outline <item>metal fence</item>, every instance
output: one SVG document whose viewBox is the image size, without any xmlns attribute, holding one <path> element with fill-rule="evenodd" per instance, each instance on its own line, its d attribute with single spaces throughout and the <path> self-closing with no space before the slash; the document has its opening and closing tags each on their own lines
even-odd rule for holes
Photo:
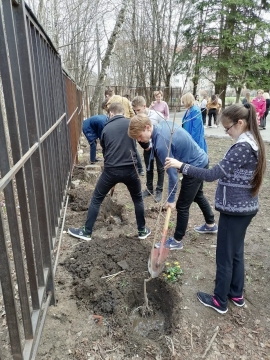
<svg viewBox="0 0 270 360">
<path fill-rule="evenodd" d="M 58 236 L 65 207 L 66 191 L 69 183 L 72 166 L 76 158 L 78 140 L 81 132 L 82 112 L 82 93 L 62 69 L 61 60 L 52 43 L 27 6 L 22 1 L 1 0 L 0 5 L 0 203 L 0 311 L 1 315 L 0 350 L 0 359 L 34 359 L 36 354 L 48 306 L 55 303 L 54 278 L 61 241 Z"/>
</svg>

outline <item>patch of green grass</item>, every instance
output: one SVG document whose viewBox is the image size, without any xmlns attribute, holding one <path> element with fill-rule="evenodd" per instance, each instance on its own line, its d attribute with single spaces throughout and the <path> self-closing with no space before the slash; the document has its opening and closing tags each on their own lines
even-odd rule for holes
<svg viewBox="0 0 270 360">
<path fill-rule="evenodd" d="M 129 284 L 126 278 L 125 278 L 120 282 L 120 286 L 122 287 L 125 287 Z"/>
</svg>

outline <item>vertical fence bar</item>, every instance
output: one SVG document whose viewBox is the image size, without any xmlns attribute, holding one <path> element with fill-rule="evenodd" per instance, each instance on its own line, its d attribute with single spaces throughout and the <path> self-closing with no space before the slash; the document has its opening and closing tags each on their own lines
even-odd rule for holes
<svg viewBox="0 0 270 360">
<path fill-rule="evenodd" d="M 11 182 L 4 188 L 4 193 L 6 201 L 6 208 L 8 216 L 9 229 L 11 238 L 12 247 L 17 279 L 18 288 L 20 295 L 21 312 L 22 314 L 24 329 L 26 339 L 30 339 L 33 335 L 27 289 L 25 276 L 23 256 L 22 252 L 19 226 L 16 208 L 15 196 L 12 183 Z M 14 162 L 20 160 L 20 148 L 18 140 L 18 136 L 14 103 L 12 88 L 12 79 L 10 74 L 6 47 L 2 43 L 0 47 L 1 67 L 1 74 L 7 117 L 9 119 L 8 124 L 8 128 L 11 139 L 11 148 Z M 20 204 L 22 207 L 22 212 L 26 212 L 26 214 L 21 214 L 25 223 L 23 226 L 23 232 L 26 237 L 25 240 L 26 247 L 28 251 L 32 251 L 30 232 L 29 220 L 27 216 L 28 212 L 22 169 L 16 175 L 18 190 L 17 197 L 18 195 Z M 10 168 L 9 156 L 7 146 L 1 150 L 0 165 L 0 169 L 2 176 L 6 175 Z M 1 20 L 0 39 L 4 40 L 4 31 L 2 22 Z M 5 132 L 4 126 L 1 126 L 0 132 Z M 29 267 L 33 264 L 28 263 Z M 33 271 L 31 267 L 29 271 Z M 6 141 L 2 143 L 7 144 Z"/>
<path fill-rule="evenodd" d="M 13 282 L 11 276 L 11 270 L 9 260 L 9 256 L 6 244 L 6 239 L 3 222 L 2 215 L 2 210 L 0 210 L 0 276 L 1 284 L 3 295 L 7 320 L 10 342 L 12 354 L 15 359 L 22 359 L 22 351 L 21 338 L 19 328 L 19 324 L 17 316 L 17 309 L 13 287 Z M 1 106 L 0 107 L 0 144 L 6 144 L 5 132 Z M 2 153 L 0 158 L 1 166 L 1 170 L 3 165 Z M 0 31 L 2 31 L 2 26 L 1 15 L 0 18 Z M 2 34 L 0 32 L 0 39 Z"/>
<path fill-rule="evenodd" d="M 34 254 L 35 253 L 36 259 L 41 260 L 40 248 L 37 243 L 33 245 L 37 248 L 33 251 L 31 226 L 29 216 L 32 218 L 32 225 L 35 229 L 37 224 L 36 211 L 36 207 L 35 200 L 32 199 L 33 191 L 33 182 L 31 164 L 30 161 L 25 164 L 25 178 L 28 183 L 29 194 L 25 191 L 27 187 L 24 186 L 23 172 L 18 173 L 17 177 L 17 187 L 21 190 L 18 192 L 23 232 L 25 245 L 26 257 L 31 295 L 31 298 L 33 309 L 38 309 L 39 307 L 38 288 L 36 274 L 41 275 L 42 271 L 42 261 L 39 268 L 36 268 Z M 10 1 L 3 4 L 3 11 L 6 22 L 6 30 L 7 42 L 9 45 L 10 65 L 13 81 L 17 86 L 13 87 L 14 94 L 17 105 L 17 115 L 15 112 L 15 104 L 12 104 L 12 108 L 9 109 L 10 118 L 9 119 L 9 124 L 14 123 L 11 127 L 11 142 L 16 143 L 13 147 L 13 159 L 15 163 L 20 160 L 19 153 L 20 144 L 23 154 L 29 149 L 28 138 L 26 130 L 23 104 L 22 102 L 20 74 L 18 63 L 18 58 L 16 48 L 16 42 L 14 30 L 14 25 Z M 6 85 L 7 96 L 12 99 L 12 85 L 10 83 Z M 18 117 L 19 129 L 16 123 L 16 114 Z M 29 212 L 27 205 L 27 198 L 28 196 L 29 208 Z M 18 111 L 21 116 L 18 116 Z M 21 140 L 19 145 L 19 139 Z M 42 282 L 44 281 L 42 276 Z"/>
<path fill-rule="evenodd" d="M 31 58 L 29 52 L 30 48 L 27 27 L 27 23 L 25 23 L 26 14 L 25 13 L 24 1 L 22 1 L 22 5 L 14 8 L 14 15 L 16 26 L 17 43 L 20 62 L 20 68 L 24 69 L 21 74 L 26 116 L 28 120 L 27 124 L 30 146 L 39 140 L 39 132 L 37 120 L 36 100 L 33 85 L 33 78 Z M 44 266 L 49 269 L 49 274 L 47 282 L 47 291 L 51 291 L 54 295 L 54 284 L 52 270 L 52 265 L 50 239 L 50 233 L 48 219 L 48 207 L 45 189 L 44 167 L 40 149 L 39 149 L 32 155 L 34 170 L 35 193 L 38 205 L 37 208 L 40 231 L 41 244 Z M 52 296 L 52 302 L 55 302 L 54 296 Z"/>
<path fill-rule="evenodd" d="M 38 345 L 47 310 L 41 311 L 41 305 L 55 302 L 53 266 L 54 256 L 53 248 L 59 224 L 60 213 L 70 176 L 73 162 L 77 155 L 77 146 L 80 135 L 83 116 L 83 107 L 82 92 L 70 78 L 62 70 L 60 58 L 52 44 L 23 0 L 19 2 L 4 0 L 0 5 L 0 69 L 4 95 L 4 104 L 7 120 L 3 116 L 0 103 L 0 171 L 2 177 L 8 173 L 8 180 L 0 181 L 6 202 L 8 229 L 0 211 L 0 278 L 6 314 L 12 357 L 17 360 L 29 360 L 33 351 Z M 16 301 L 11 274 L 14 262 L 20 304 Z M 11 237 L 12 252 L 8 253 L 6 242 Z M 21 157 L 30 151 L 29 157 L 22 161 Z M 10 136 L 10 143 L 5 138 L 5 132 Z M 8 151 L 9 143 L 12 157 Z M 19 209 L 15 208 L 19 202 Z M 13 167 L 9 164 L 11 159 Z M 11 180 L 15 177 L 16 182 Z"/>
</svg>

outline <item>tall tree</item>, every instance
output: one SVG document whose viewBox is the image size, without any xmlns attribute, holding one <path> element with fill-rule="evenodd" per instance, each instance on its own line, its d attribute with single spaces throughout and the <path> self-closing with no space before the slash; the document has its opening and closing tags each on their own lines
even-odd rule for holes
<svg viewBox="0 0 270 360">
<path fill-rule="evenodd" d="M 91 115 L 98 114 L 98 107 L 99 101 L 101 94 L 102 89 L 103 91 L 104 82 L 107 71 L 110 64 L 112 52 L 116 42 L 118 36 L 125 20 L 125 15 L 129 1 L 123 1 L 122 6 L 117 17 L 115 25 L 112 33 L 108 41 L 108 45 L 104 56 L 102 60 L 100 73 L 98 77 L 96 87 L 90 103 L 90 109 Z"/>
</svg>

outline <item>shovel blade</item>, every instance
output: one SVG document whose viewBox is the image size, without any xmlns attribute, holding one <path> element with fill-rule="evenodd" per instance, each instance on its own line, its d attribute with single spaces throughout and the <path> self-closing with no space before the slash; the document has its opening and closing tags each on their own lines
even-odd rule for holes
<svg viewBox="0 0 270 360">
<path fill-rule="evenodd" d="M 169 249 L 164 246 L 161 245 L 160 248 L 156 249 L 155 248 L 151 250 L 150 259 L 149 257 L 148 266 L 148 270 L 152 278 L 158 277 L 161 272 L 163 271 L 165 263 L 166 260 L 169 252 Z"/>
</svg>

